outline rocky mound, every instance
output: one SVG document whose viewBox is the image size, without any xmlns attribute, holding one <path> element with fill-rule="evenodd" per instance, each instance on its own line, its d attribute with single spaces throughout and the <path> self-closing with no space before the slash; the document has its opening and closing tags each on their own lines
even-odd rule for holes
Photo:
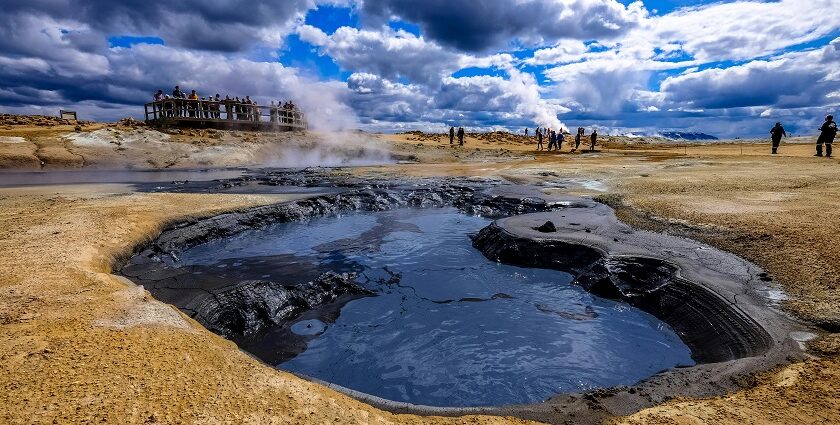
<svg viewBox="0 0 840 425">
<path fill-rule="evenodd" d="M 92 123 L 88 121 L 75 121 L 63 119 L 56 117 L 37 115 L 26 115 L 0 114 L 0 126 L 23 126 L 46 127 L 50 127 L 62 125 L 73 125 L 77 124 L 82 125 L 88 125 Z"/>
</svg>

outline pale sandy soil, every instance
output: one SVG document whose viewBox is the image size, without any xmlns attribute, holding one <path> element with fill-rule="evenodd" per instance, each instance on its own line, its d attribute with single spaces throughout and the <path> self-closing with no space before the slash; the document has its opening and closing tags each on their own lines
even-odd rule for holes
<svg viewBox="0 0 840 425">
<path fill-rule="evenodd" d="M 520 423 L 514 419 L 476 417 L 453 419 L 394 416 L 256 362 L 234 346 L 110 272 L 116 258 L 126 255 L 128 248 L 155 235 L 165 223 L 181 218 L 279 201 L 269 196 L 159 194 L 131 193 L 125 185 L 0 189 L 0 271 L 0 415 L 0 423 L 399 423 Z M 782 147 L 782 155 L 770 156 L 766 145 L 747 144 L 676 147 L 609 141 L 599 154 L 532 154 L 533 146 L 514 140 L 468 138 L 466 147 L 448 147 L 448 139 L 402 135 L 384 137 L 400 155 L 414 155 L 419 163 L 356 170 L 365 175 L 465 175 L 502 176 L 516 182 L 558 181 L 566 192 L 602 197 L 616 207 L 621 218 L 637 226 L 687 236 L 727 249 L 764 267 L 790 297 L 783 306 L 792 314 L 838 332 L 840 320 L 840 231 L 836 230 L 840 188 L 840 161 L 811 157 L 810 140 Z M 806 424 L 840 423 L 840 335 L 826 332 L 810 346 L 815 359 L 759 375 L 728 396 L 699 400 L 674 400 L 614 422 L 638 424 Z M 39 146 L 61 148 L 52 129 L 40 129 L 31 135 L 0 129 L 0 137 L 42 138 Z M 27 143 L 0 141 L 0 165 L 19 160 L 7 145 L 23 148 Z M 84 164 L 98 163 L 100 151 L 90 151 Z M 188 135 L 181 143 L 192 144 Z"/>
<path fill-rule="evenodd" d="M 289 199 L 276 196 L 141 194 L 127 192 L 125 186 L 103 185 L 68 193 L 63 186 L 23 190 L 0 188 L 1 222 L 0 236 L 2 281 L 0 287 L 0 389 L 0 423 L 243 423 L 276 424 L 347 423 L 382 424 L 405 423 L 525 423 L 519 420 L 499 418 L 420 418 L 384 413 L 335 392 L 259 363 L 225 340 L 209 332 L 173 308 L 151 298 L 148 293 L 123 278 L 110 274 L 115 257 L 128 254 L 125 248 L 156 235 L 163 223 L 190 215 L 200 215 Z"/>
<path fill-rule="evenodd" d="M 385 159 L 388 147 L 377 136 L 359 133 L 326 134 L 314 132 L 269 133 L 203 130 L 172 130 L 160 131 L 137 125 L 91 123 L 84 125 L 79 132 L 71 125 L 34 126 L 28 125 L 0 125 L 0 170 L 46 170 L 84 168 L 119 169 L 220 168 L 246 166 L 285 166 L 326 164 L 330 158 L 340 157 L 351 158 L 355 156 L 372 163 Z"/>
</svg>

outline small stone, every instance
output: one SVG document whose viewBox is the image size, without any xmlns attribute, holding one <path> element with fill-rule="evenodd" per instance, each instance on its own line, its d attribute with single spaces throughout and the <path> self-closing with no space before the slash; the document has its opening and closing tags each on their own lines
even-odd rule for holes
<svg viewBox="0 0 840 425">
<path fill-rule="evenodd" d="M 536 230 L 543 233 L 549 233 L 556 232 L 557 230 L 555 225 L 550 221 L 546 221 L 544 224 L 534 229 Z"/>
</svg>

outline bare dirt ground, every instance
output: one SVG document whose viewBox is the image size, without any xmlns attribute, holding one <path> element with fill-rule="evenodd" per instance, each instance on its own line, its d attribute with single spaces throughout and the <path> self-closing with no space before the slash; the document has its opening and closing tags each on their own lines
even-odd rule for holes
<svg viewBox="0 0 840 425">
<path fill-rule="evenodd" d="M 277 196 L 141 194 L 119 184 L 0 189 L 0 242 L 5 256 L 0 257 L 0 419 L 0 423 L 446 423 L 521 423 L 511 418 L 474 417 L 450 419 L 391 415 L 262 364 L 111 272 L 111 266 L 133 246 L 154 236 L 167 221 L 279 201 Z M 791 314 L 821 326 L 825 332 L 809 346 L 815 358 L 756 376 L 735 393 L 709 399 L 675 400 L 611 422 L 633 424 L 807 424 L 840 423 L 840 333 L 840 268 L 840 238 L 836 215 L 840 202 L 840 161 L 812 156 L 812 138 L 784 144 L 780 155 L 770 156 L 767 144 L 741 143 L 675 145 L 653 140 L 606 139 L 597 153 L 535 153 L 532 140 L 506 135 L 470 136 L 465 147 L 449 147 L 448 136 L 410 134 L 371 137 L 414 163 L 356 169 L 364 175 L 467 175 L 498 176 L 521 183 L 556 182 L 560 191 L 600 197 L 616 208 L 621 219 L 639 227 L 690 237 L 736 253 L 762 266 L 788 295 L 782 306 Z M 218 166 L 229 163 L 229 150 L 248 145 L 226 131 L 215 140 L 223 153 L 209 153 L 202 144 L 207 135 L 175 134 L 164 140 L 150 130 L 88 123 L 80 134 L 102 131 L 134 132 L 137 147 L 119 151 L 116 144 L 81 146 L 66 138 L 76 127 L 0 124 L 0 166 L 32 169 L 87 166 L 165 167 L 171 151 L 152 152 L 150 146 L 168 146 L 186 154 L 173 166 Z M 259 148 L 277 149 L 270 140 L 259 139 Z"/>
<path fill-rule="evenodd" d="M 276 196 L 142 194 L 128 192 L 124 186 L 106 184 L 69 192 L 62 186 L 0 190 L 3 224 L 0 245 L 5 253 L 0 261 L 3 277 L 0 286 L 0 374 L 0 423 L 257 423 L 261 424 L 360 423 L 383 424 L 406 423 L 525 423 L 519 420 L 500 418 L 420 418 L 384 413 L 330 390 L 259 363 L 227 341 L 207 331 L 175 309 L 152 299 L 146 291 L 109 272 L 116 257 L 127 254 L 126 247 L 155 235 L 163 223 L 189 215 L 202 215 L 289 199 Z"/>
<path fill-rule="evenodd" d="M 228 167 L 253 166 L 342 165 L 338 164 L 325 164 L 332 158 L 363 158 L 368 163 L 375 163 L 386 159 L 388 148 L 377 136 L 361 133 L 324 134 L 309 132 L 265 133 L 253 132 L 177 129 L 157 130 L 146 127 L 143 123 L 128 119 L 115 123 L 95 123 L 69 124 L 57 119 L 34 119 L 48 117 L 22 117 L 0 115 L 0 169 L 13 170 L 47 170 L 82 168 L 121 169 L 223 168 Z"/>
</svg>

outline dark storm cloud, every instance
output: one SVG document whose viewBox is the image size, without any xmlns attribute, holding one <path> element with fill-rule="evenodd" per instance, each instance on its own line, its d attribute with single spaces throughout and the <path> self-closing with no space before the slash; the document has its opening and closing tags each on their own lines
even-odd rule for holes
<svg viewBox="0 0 840 425">
<path fill-rule="evenodd" d="M 760 60 L 724 69 L 711 69 L 665 79 L 660 90 L 666 95 L 665 99 L 673 104 L 683 104 L 698 108 L 717 109 L 760 106 L 779 108 L 797 108 L 835 104 L 840 94 L 840 76 L 836 64 L 840 63 L 840 39 L 836 39 L 823 49 L 806 52 L 788 54 L 772 60 Z"/>
<path fill-rule="evenodd" d="M 3 2 L 3 15 L 27 15 L 51 18 L 58 21 L 84 23 L 94 32 L 111 34 L 152 35 L 161 37 L 168 45 L 199 49 L 231 52 L 244 50 L 254 43 L 263 40 L 280 39 L 293 21 L 315 5 L 314 0 L 256 0 L 245 2 L 196 0 L 185 0 L 176 2 L 155 0 L 26 0 L 8 0 Z"/>
<path fill-rule="evenodd" d="M 512 39 L 528 45 L 542 44 L 564 38 L 590 39 L 609 38 L 622 34 L 636 26 L 646 13 L 639 2 L 626 7 L 614 0 L 533 0 L 511 1 L 481 0 L 427 0 L 420 2 L 412 0 L 364 0 L 361 8 L 363 18 L 372 21 L 383 21 L 395 17 L 418 24 L 426 36 L 444 45 L 471 52 L 482 51 L 495 47 L 507 47 Z"/>
</svg>

